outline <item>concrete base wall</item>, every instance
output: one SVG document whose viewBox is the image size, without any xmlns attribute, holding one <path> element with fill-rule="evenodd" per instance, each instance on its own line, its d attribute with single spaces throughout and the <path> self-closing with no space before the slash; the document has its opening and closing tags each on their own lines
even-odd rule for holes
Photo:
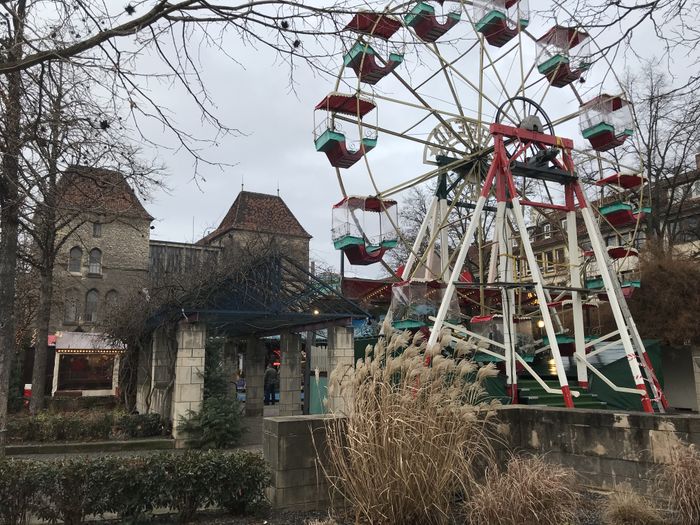
<svg viewBox="0 0 700 525">
<path fill-rule="evenodd" d="M 319 461 L 325 461 L 326 437 L 325 422 L 332 416 L 318 415 L 305 415 L 301 416 L 273 417 L 263 419 L 263 449 L 265 458 L 272 470 L 272 485 L 268 492 L 268 496 L 273 508 L 281 510 L 311 510 L 328 508 L 330 501 L 329 485 L 323 473 Z"/>
<path fill-rule="evenodd" d="M 494 444 L 503 452 L 508 451 L 543 454 L 547 460 L 574 468 L 585 485 L 601 489 L 612 489 L 616 484 L 627 482 L 642 492 L 650 492 L 656 488 L 652 478 L 655 468 L 668 461 L 672 448 L 682 442 L 700 445 L 700 415 L 653 415 L 642 413 L 616 413 L 611 411 L 517 406 L 500 408 L 498 418 L 499 443 Z M 317 447 L 321 452 L 319 461 L 325 461 L 325 423 L 330 416 L 317 415 L 269 418 L 264 419 L 263 447 L 266 460 L 270 463 L 273 474 L 273 485 L 269 494 L 273 507 L 280 509 L 310 510 L 326 508 L 330 500 L 329 486 L 317 464 Z M 313 433 L 316 448 L 311 437 Z M 508 454 L 500 454 L 504 459 Z"/>
</svg>

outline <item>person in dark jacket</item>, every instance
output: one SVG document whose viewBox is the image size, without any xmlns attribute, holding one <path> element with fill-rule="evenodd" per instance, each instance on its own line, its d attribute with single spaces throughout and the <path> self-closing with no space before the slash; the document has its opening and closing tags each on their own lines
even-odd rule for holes
<svg viewBox="0 0 700 525">
<path fill-rule="evenodd" d="M 274 405 L 275 401 L 275 394 L 276 388 L 278 381 L 278 373 L 276 369 L 272 364 L 268 364 L 264 374 L 264 390 L 265 396 L 264 401 L 265 405 Z"/>
</svg>

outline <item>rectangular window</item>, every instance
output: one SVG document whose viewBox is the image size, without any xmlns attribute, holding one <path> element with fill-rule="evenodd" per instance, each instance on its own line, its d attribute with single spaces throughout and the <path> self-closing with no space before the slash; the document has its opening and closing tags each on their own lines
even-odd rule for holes
<svg viewBox="0 0 700 525">
<path fill-rule="evenodd" d="M 114 361 L 114 355 L 98 354 L 59 354 L 55 357 L 59 359 L 58 390 L 107 390 L 112 388 L 112 384 Z"/>
<path fill-rule="evenodd" d="M 545 271 L 546 273 L 550 273 L 554 271 L 555 266 L 554 265 L 554 253 L 553 251 L 549 251 L 545 253 Z"/>
<path fill-rule="evenodd" d="M 551 238 L 551 224 L 547 223 L 543 225 L 543 237 L 544 239 L 548 239 Z"/>
<path fill-rule="evenodd" d="M 561 226 L 562 232 L 563 232 L 565 236 L 567 232 L 567 219 L 562 219 L 561 222 Z"/>
<path fill-rule="evenodd" d="M 94 222 L 96 223 L 93 223 L 93 237 L 97 238 L 102 236 L 102 224 L 98 222 Z"/>
<path fill-rule="evenodd" d="M 556 262 L 559 263 L 564 263 L 565 261 L 565 254 L 564 249 L 561 249 L 561 248 L 556 250 Z"/>
</svg>

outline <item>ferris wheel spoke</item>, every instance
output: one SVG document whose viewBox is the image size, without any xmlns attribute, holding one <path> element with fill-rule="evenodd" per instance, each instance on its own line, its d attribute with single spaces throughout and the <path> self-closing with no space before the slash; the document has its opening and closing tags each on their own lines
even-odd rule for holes
<svg viewBox="0 0 700 525">
<path fill-rule="evenodd" d="M 362 128 L 372 130 L 401 138 L 435 148 L 446 149 L 458 155 L 464 155 L 464 150 L 460 150 L 447 146 L 425 140 L 379 126 L 362 122 Z M 352 124 L 358 124 L 358 121 L 346 116 L 336 115 L 335 119 Z"/>
<path fill-rule="evenodd" d="M 449 68 L 453 66 L 459 61 L 468 55 L 475 47 L 479 45 L 479 40 L 477 39 L 475 43 L 470 46 L 464 53 L 460 54 L 457 58 L 453 60 L 448 62 L 443 59 L 442 63 L 443 65 L 436 71 L 430 75 L 423 81 L 416 85 L 415 89 L 420 89 L 431 80 L 438 76 L 442 70 Z"/>
<path fill-rule="evenodd" d="M 449 164 L 435 168 L 418 176 L 412 178 L 408 180 L 379 192 L 377 196 L 381 198 L 387 198 L 395 195 L 401 192 L 426 182 L 438 176 L 451 170 L 457 169 L 470 161 L 463 159 L 458 159 Z"/>
<path fill-rule="evenodd" d="M 508 89 L 495 65 L 499 60 L 508 54 L 508 51 L 499 57 L 494 61 L 486 46 L 482 43 L 481 49 L 489 64 L 481 67 L 480 75 L 483 76 L 485 70 L 490 68 L 498 81 L 500 87 L 505 95 L 507 100 L 511 99 L 508 92 Z M 522 122 L 523 118 L 516 109 L 515 105 L 511 102 L 509 105 L 514 112 L 516 120 L 513 122 L 517 125 Z M 468 20 L 474 31 L 476 34 L 477 30 L 476 25 L 473 20 L 470 13 L 465 8 L 464 12 L 466 13 Z"/>
<path fill-rule="evenodd" d="M 575 112 L 569 114 L 558 118 L 558 119 L 552 121 L 552 125 L 555 126 L 560 125 L 575 119 L 579 117 L 581 113 L 580 109 Z"/>
<path fill-rule="evenodd" d="M 460 114 L 428 106 L 413 103 L 387 96 L 363 91 L 360 91 L 360 95 L 370 96 L 376 99 L 382 100 L 393 103 L 428 112 L 428 114 L 438 114 L 447 117 L 460 119 L 475 124 L 481 124 L 478 120 L 474 118 L 460 115 Z"/>
<path fill-rule="evenodd" d="M 599 152 L 593 153 L 589 150 L 573 148 L 572 151 L 580 155 L 586 156 L 589 160 L 598 162 L 602 165 L 605 164 L 609 167 L 615 169 L 620 169 L 620 168 L 628 170 L 633 173 L 637 173 L 641 170 L 639 166 L 635 167 L 629 166 L 618 161 L 601 156 Z M 601 165 L 600 169 L 601 173 L 604 168 Z"/>
<path fill-rule="evenodd" d="M 391 72 L 398 81 L 422 104 L 424 105 L 426 109 L 432 112 L 437 120 L 460 142 L 467 148 L 469 148 L 469 144 L 460 134 L 456 132 L 445 118 L 437 111 L 432 108 L 423 97 L 415 90 L 411 86 L 403 77 L 394 70 Z M 426 48 L 430 50 L 430 47 Z"/>
<path fill-rule="evenodd" d="M 499 105 L 492 99 L 488 96 L 476 85 L 467 77 L 454 67 L 454 65 L 447 61 L 440 54 L 439 52 L 426 45 L 427 50 L 438 58 L 451 72 L 468 86 L 474 90 L 474 92 L 485 100 L 496 110 L 498 109 Z M 393 74 L 398 77 L 397 71 L 393 71 Z M 482 51 L 485 47 L 481 45 L 480 47 Z M 481 121 L 477 121 L 476 124 L 481 124 Z M 483 76 L 483 70 L 479 72 Z"/>
</svg>

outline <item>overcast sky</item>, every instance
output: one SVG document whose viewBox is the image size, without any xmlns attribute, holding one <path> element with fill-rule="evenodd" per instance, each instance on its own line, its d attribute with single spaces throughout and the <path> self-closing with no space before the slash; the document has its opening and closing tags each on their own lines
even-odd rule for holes
<svg viewBox="0 0 700 525">
<path fill-rule="evenodd" d="M 290 90 L 289 69 L 270 50 L 245 47 L 232 36 L 227 40 L 238 64 L 212 49 L 201 51 L 201 71 L 223 122 L 241 130 L 245 135 L 223 139 L 219 147 L 202 151 L 209 159 L 235 165 L 231 167 L 199 167 L 204 179 L 193 183 L 193 161 L 186 153 L 163 149 L 146 149 L 146 155 L 154 155 L 166 166 L 168 191 L 155 193 L 146 206 L 155 219 L 152 238 L 188 242 L 198 239 L 218 225 L 243 185 L 245 190 L 273 194 L 277 191 L 312 237 L 311 256 L 338 267 L 339 256 L 331 243 L 331 206 L 341 198 L 334 170 L 324 155 L 315 151 L 313 141 L 313 107 L 334 87 L 332 79 L 302 66 L 294 72 L 294 91 Z M 422 162 L 423 146 L 414 142 L 380 134 L 377 148 L 369 153 L 370 167 L 381 189 L 429 170 Z M 170 108 L 178 124 L 200 136 L 211 136 L 212 129 L 202 126 L 199 113 L 180 88 L 152 83 L 148 86 L 154 97 Z M 455 65 L 452 77 L 466 114 L 476 117 L 477 97 L 465 79 L 479 84 L 478 54 L 473 53 Z M 436 57 L 422 45 L 405 47 L 406 61 L 397 71 L 414 86 L 438 69 Z M 553 119 L 577 111 L 578 103 L 569 89 L 545 89 L 545 83 L 540 82 L 527 92 L 539 101 L 545 93 L 543 106 Z M 426 114 L 401 104 L 378 101 L 380 126 L 401 131 Z M 591 98 L 601 91 L 618 92 L 618 87 L 606 64 L 598 63 L 587 76 L 586 84 L 577 86 L 585 98 Z M 439 75 L 420 90 L 430 104 L 444 111 L 457 112 L 443 75 Z M 365 163 L 361 162 L 344 173 L 349 193 L 374 194 Z M 519 54 L 513 53 L 496 64 L 500 77 L 510 92 L 520 83 Z M 444 46 L 441 51 L 447 57 L 456 57 L 475 41 L 469 23 L 463 22 L 450 35 L 461 38 L 451 46 Z M 412 103 L 418 101 L 394 79 L 386 77 L 376 87 L 378 94 Z M 501 103 L 506 97 L 497 76 L 487 73 L 483 87 L 494 102 Z M 534 43 L 524 37 L 523 54 L 525 72 L 532 67 L 536 51 Z M 556 129 L 559 134 L 572 136 L 579 147 L 585 146 L 575 121 Z M 168 145 L 173 140 L 152 122 L 146 125 L 147 133 Z M 423 139 L 438 122 L 430 119 L 411 131 Z M 546 32 L 546 26 L 534 19 L 529 29 L 536 37 Z M 343 78 L 356 87 L 355 75 L 350 70 Z M 154 67 L 155 58 L 143 56 L 144 67 Z M 363 275 L 377 274 L 376 269 L 356 269 Z M 486 117 L 493 114 L 492 104 L 485 103 Z M 625 63 L 619 62 L 615 69 L 620 74 L 624 73 Z M 502 51 L 489 47 L 494 60 Z M 654 44 L 645 44 L 650 56 L 654 53 Z M 528 83 L 540 78 L 535 70 Z M 387 53 L 388 49 L 377 45 L 378 52 Z M 341 57 L 335 57 L 334 62 L 340 69 Z"/>
</svg>

